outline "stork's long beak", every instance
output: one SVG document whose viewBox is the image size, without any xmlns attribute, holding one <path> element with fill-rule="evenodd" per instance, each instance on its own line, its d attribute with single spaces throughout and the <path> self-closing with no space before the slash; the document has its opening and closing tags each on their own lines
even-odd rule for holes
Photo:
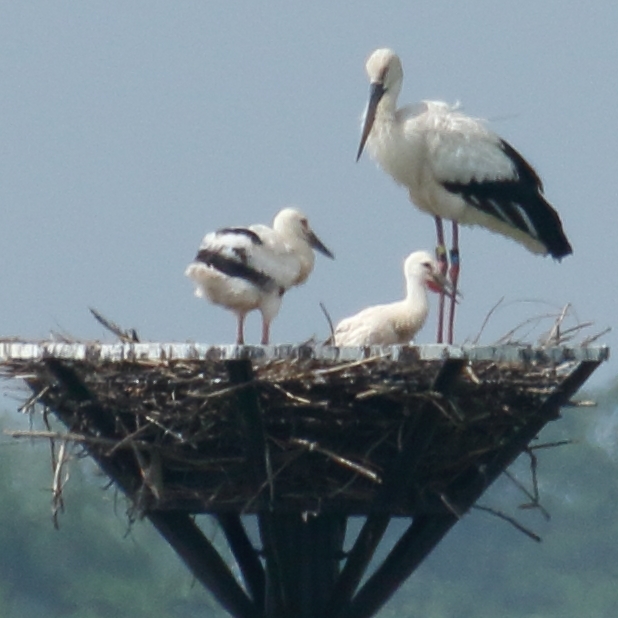
<svg viewBox="0 0 618 618">
<path fill-rule="evenodd" d="M 307 239 L 311 247 L 320 252 L 329 258 L 334 259 L 334 255 L 321 241 L 315 234 L 312 230 L 307 230 Z"/>
<path fill-rule="evenodd" d="M 455 296 L 455 301 L 463 296 L 458 291 L 454 296 L 454 290 L 452 285 L 450 281 L 443 275 L 439 273 L 434 273 L 430 280 L 427 283 L 428 288 L 432 291 L 436 293 L 442 293 L 452 298 Z"/>
<path fill-rule="evenodd" d="M 382 84 L 378 82 L 375 82 L 370 84 L 370 95 L 365 115 L 359 148 L 357 154 L 356 161 L 359 160 L 364 148 L 366 142 L 373 126 L 378 105 L 383 96 L 386 91 Z"/>
</svg>

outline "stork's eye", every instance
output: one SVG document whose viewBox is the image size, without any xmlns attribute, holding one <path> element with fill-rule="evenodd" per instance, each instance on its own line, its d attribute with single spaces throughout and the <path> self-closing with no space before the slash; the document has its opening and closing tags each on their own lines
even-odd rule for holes
<svg viewBox="0 0 618 618">
<path fill-rule="evenodd" d="M 303 228 L 307 229 L 308 227 L 308 221 L 306 218 L 302 218 L 300 221 L 301 224 Z"/>
</svg>

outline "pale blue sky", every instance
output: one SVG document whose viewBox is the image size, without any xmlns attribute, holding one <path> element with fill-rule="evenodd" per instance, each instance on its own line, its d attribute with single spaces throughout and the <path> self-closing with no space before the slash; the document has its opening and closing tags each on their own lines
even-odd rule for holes
<svg viewBox="0 0 618 618">
<path fill-rule="evenodd" d="M 145 339 L 226 343 L 234 340 L 234 317 L 195 298 L 183 271 L 204 233 L 222 226 L 269 222 L 280 207 L 294 202 L 306 211 L 315 230 L 337 256 L 335 263 L 319 256 L 309 284 L 290 292 L 272 329 L 273 342 L 298 342 L 328 332 L 317 303 L 323 300 L 336 320 L 365 306 L 398 298 L 403 294 L 402 260 L 412 249 L 434 249 L 434 221 L 411 206 L 405 193 L 366 156 L 356 165 L 360 120 L 368 92 L 363 61 L 376 46 L 391 46 L 402 58 L 405 74 L 402 103 L 428 98 L 457 101 L 472 115 L 484 117 L 536 166 L 545 183 L 547 196 L 560 213 L 575 253 L 560 264 L 529 254 L 523 247 L 483 230 L 462 230 L 462 300 L 456 332 L 458 342 L 475 336 L 487 311 L 499 300 L 540 299 L 556 307 L 572 301 L 581 320 L 594 320 L 599 330 L 614 323 L 618 158 L 617 105 L 618 5 L 606 2 L 529 1 L 452 3 L 447 0 L 343 3 L 237 2 L 105 2 L 19 2 L 0 5 L 0 197 L 3 215 L 0 284 L 3 294 L 0 334 L 40 339 L 59 327 L 82 339 L 108 337 L 86 311 L 90 305 L 126 326 L 134 326 Z M 482 340 L 489 343 L 527 316 L 547 311 L 545 306 L 516 304 L 501 310 Z M 418 342 L 434 341 L 435 308 Z M 248 320 L 247 341 L 259 341 L 258 315 Z M 597 376 L 605 381 L 617 373 L 611 361 Z"/>
</svg>

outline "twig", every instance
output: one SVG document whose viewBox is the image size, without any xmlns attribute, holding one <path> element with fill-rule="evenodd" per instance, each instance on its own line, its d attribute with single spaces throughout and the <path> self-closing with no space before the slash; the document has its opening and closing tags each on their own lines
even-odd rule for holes
<svg viewBox="0 0 618 618">
<path fill-rule="evenodd" d="M 439 495 L 442 503 L 447 507 L 449 511 L 459 519 L 463 518 L 463 513 L 458 510 L 450 501 L 448 497 L 444 493 L 440 493 Z"/>
<path fill-rule="evenodd" d="M 357 361 L 352 362 L 327 369 L 319 369 L 315 370 L 309 374 L 299 374 L 292 378 L 303 378 L 310 374 L 322 376 L 343 372 L 350 369 L 361 366 L 373 363 L 377 361 L 383 360 L 386 356 L 376 355 Z"/>
<path fill-rule="evenodd" d="M 453 400 L 444 396 L 438 392 L 433 391 L 429 391 L 425 393 L 419 393 L 417 396 L 419 400 L 428 402 L 440 411 L 446 419 L 455 425 L 460 426 L 465 421 L 465 417 L 457 408 Z M 447 406 L 440 405 L 443 401 Z"/>
<path fill-rule="evenodd" d="M 559 440 L 561 441 L 550 442 L 527 447 L 529 451 L 538 450 L 548 448 L 552 448 L 565 445 L 570 445 L 576 442 L 572 440 Z"/>
<path fill-rule="evenodd" d="M 280 392 L 285 396 L 295 402 L 305 405 L 314 405 L 317 403 L 310 400 L 293 394 L 286 390 L 278 384 L 274 383 L 269 383 L 269 385 L 279 392 Z"/>
<path fill-rule="evenodd" d="M 260 381 L 256 379 L 254 379 L 249 381 L 229 386 L 213 392 L 205 394 L 198 392 L 194 395 L 200 398 L 204 402 L 214 398 L 223 397 L 230 394 L 235 393 L 240 390 L 254 386 Z M 188 395 L 192 395 L 194 393 L 188 393 Z M 204 406 L 202 403 L 202 409 Z"/>
<path fill-rule="evenodd" d="M 542 538 L 518 522 L 513 517 L 509 516 L 502 512 L 489 507 L 482 506 L 475 503 L 472 508 L 486 512 L 497 517 L 506 521 L 512 525 L 517 529 L 527 535 L 528 537 L 537 542 L 541 542 Z"/>
<path fill-rule="evenodd" d="M 512 336 L 518 331 L 522 330 L 526 326 L 533 325 L 532 328 L 539 324 L 541 321 L 554 316 L 554 314 L 544 314 L 536 316 L 528 318 L 515 327 L 510 330 L 496 341 L 494 345 L 500 345 L 504 344 L 513 343 Z"/>
<path fill-rule="evenodd" d="M 268 477 L 260 486 L 254 496 L 251 497 L 246 503 L 243 510 L 247 512 L 250 508 L 259 497 L 264 489 L 269 485 L 271 489 L 271 492 L 274 487 L 274 480 L 294 461 L 300 457 L 302 453 L 299 452 L 290 459 L 286 461 L 273 473 L 269 463 L 268 470 Z M 278 443 L 277 441 L 271 438 L 271 441 Z M 215 497 L 212 498 L 213 502 Z"/>
<path fill-rule="evenodd" d="M 333 374 L 342 373 L 350 369 L 381 361 L 389 358 L 389 354 L 383 355 L 376 355 L 363 359 L 323 369 L 316 369 L 305 371 L 290 375 L 275 375 L 269 378 L 271 383 L 295 380 L 313 379 L 317 376 L 321 377 Z M 244 383 L 243 386 L 250 384 L 251 383 Z"/>
<path fill-rule="evenodd" d="M 158 452 L 152 451 L 148 461 L 132 441 L 131 446 L 145 486 L 149 489 L 156 500 L 159 500 L 163 494 L 163 476 L 161 459 Z"/>
<path fill-rule="evenodd" d="M 597 340 L 603 336 L 609 333 L 612 329 L 611 327 L 608 327 L 603 330 L 597 334 L 588 337 L 583 340 L 581 345 L 584 347 L 589 345 Z"/>
<path fill-rule="evenodd" d="M 116 449 L 121 447 L 119 441 L 111 439 L 72 433 L 64 433 L 52 431 L 9 430 L 3 430 L 4 435 L 18 439 L 23 438 L 35 438 L 55 440 L 66 442 L 82 443 L 105 446 L 110 446 Z M 123 444 L 121 448 L 133 448 L 133 444 L 142 450 L 152 450 L 154 445 L 138 442 L 133 442 L 132 445 L 128 443 Z"/>
<path fill-rule="evenodd" d="M 71 344 L 77 342 L 77 339 L 68 332 L 64 330 L 62 326 L 56 321 L 56 323 L 61 330 L 50 330 L 50 339 L 63 343 Z"/>
<path fill-rule="evenodd" d="M 599 404 L 593 399 L 583 399 L 579 400 L 571 399 L 562 405 L 563 408 L 596 408 Z"/>
<path fill-rule="evenodd" d="M 23 404 L 18 408 L 18 412 L 23 412 L 28 411 L 33 408 L 36 403 L 51 389 L 51 385 L 47 385 L 37 393 L 33 395 Z"/>
<path fill-rule="evenodd" d="M 486 316 L 481 326 L 477 335 L 473 341 L 473 345 L 477 344 L 482 334 L 490 319 L 495 312 L 498 308 L 503 302 L 505 297 L 504 296 L 499 299 L 489 311 Z"/>
<path fill-rule="evenodd" d="M 563 308 L 561 312 L 547 336 L 545 340 L 544 345 L 548 345 L 553 344 L 557 345 L 561 339 L 560 334 L 560 328 L 571 306 L 568 302 Z"/>
<path fill-rule="evenodd" d="M 569 341 L 570 341 L 581 331 L 594 325 L 594 322 L 589 321 L 576 324 L 576 325 L 558 332 L 557 338 L 553 342 L 551 339 L 551 331 L 546 341 L 540 341 L 540 346 L 561 345 L 565 345 Z"/>
<path fill-rule="evenodd" d="M 168 435 L 174 437 L 178 442 L 182 443 L 186 443 L 186 439 L 184 438 L 182 434 L 175 432 L 156 419 L 151 416 L 145 413 L 144 418 L 154 425 L 158 427 L 163 431 L 164 435 Z"/>
<path fill-rule="evenodd" d="M 139 343 L 139 338 L 135 329 L 124 330 L 119 326 L 117 324 L 106 318 L 96 310 L 91 307 L 89 309 L 92 314 L 99 323 L 118 337 L 122 342 L 131 343 Z"/>
<path fill-rule="evenodd" d="M 316 442 L 300 438 L 291 438 L 289 441 L 290 443 L 305 447 L 310 452 L 317 452 L 324 455 L 339 464 L 353 471 L 378 484 L 382 484 L 382 480 L 380 476 L 374 472 L 356 463 L 338 455 L 329 450 L 322 447 Z"/>
<path fill-rule="evenodd" d="M 102 442 L 109 444 L 116 444 L 116 441 L 99 438 L 89 437 L 80 434 L 68 433 L 63 433 L 51 431 L 9 430 L 5 429 L 3 432 L 7 436 L 19 439 L 20 438 L 39 438 L 64 441 L 69 442 Z"/>
<path fill-rule="evenodd" d="M 328 323 L 330 331 L 330 338 L 326 340 L 325 344 L 329 344 L 335 345 L 335 331 L 334 327 L 333 322 L 330 315 L 323 302 L 320 301 L 319 305 Z"/>
<path fill-rule="evenodd" d="M 522 483 L 507 470 L 503 472 L 508 479 L 532 501 L 528 504 L 519 505 L 521 509 L 538 508 L 546 520 L 550 520 L 550 513 L 539 503 L 538 489 L 538 485 L 536 481 L 536 471 L 535 469 L 533 482 L 534 488 L 534 494 L 529 491 Z"/>
<path fill-rule="evenodd" d="M 121 449 L 128 445 L 129 442 L 135 442 L 135 438 L 141 434 L 145 432 L 145 430 L 149 429 L 149 425 L 144 425 L 135 431 L 127 435 L 120 440 L 116 442 L 106 455 L 111 457 L 116 451 Z"/>
<path fill-rule="evenodd" d="M 64 485 L 69 479 L 68 470 L 63 479 L 62 472 L 68 459 L 66 448 L 66 442 L 62 442 L 59 449 L 57 460 L 55 461 L 52 485 L 52 519 L 54 528 L 59 529 L 58 516 L 58 512 L 64 512 L 64 503 L 62 495 Z"/>
</svg>

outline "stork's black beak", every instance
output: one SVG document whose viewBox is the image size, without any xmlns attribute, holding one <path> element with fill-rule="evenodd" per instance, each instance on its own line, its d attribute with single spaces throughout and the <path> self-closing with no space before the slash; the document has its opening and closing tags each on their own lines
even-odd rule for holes
<svg viewBox="0 0 618 618">
<path fill-rule="evenodd" d="M 320 240 L 311 229 L 307 234 L 308 241 L 311 247 L 320 252 L 329 258 L 334 259 L 334 255 Z"/>
<path fill-rule="evenodd" d="M 364 124 L 363 125 L 360 144 L 357 154 L 356 161 L 358 161 L 363 151 L 364 147 L 372 128 L 375 119 L 377 107 L 386 90 L 381 83 L 376 82 L 370 84 L 370 95 L 369 100 L 365 114 Z"/>
</svg>

